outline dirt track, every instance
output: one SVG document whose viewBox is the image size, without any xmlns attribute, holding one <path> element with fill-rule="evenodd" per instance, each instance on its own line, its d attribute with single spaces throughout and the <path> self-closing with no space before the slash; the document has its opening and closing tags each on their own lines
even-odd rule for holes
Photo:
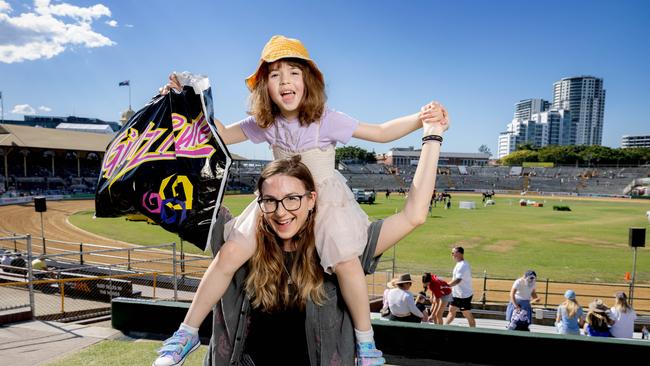
<svg viewBox="0 0 650 366">
<path fill-rule="evenodd" d="M 94 210 L 94 201 L 85 200 L 83 201 L 51 201 L 47 203 L 49 209 L 44 213 L 45 233 L 48 240 L 48 248 L 58 245 L 64 246 L 68 250 L 78 250 L 78 242 L 101 244 L 121 248 L 133 247 L 133 244 L 121 242 L 106 238 L 81 230 L 68 222 L 68 217 L 78 211 Z M 0 237 L 4 234 L 31 234 L 35 243 L 33 247 L 36 253 L 40 253 L 40 221 L 39 214 L 35 212 L 33 203 L 22 205 L 0 206 Z M 595 297 L 602 297 L 607 304 L 613 304 L 613 296 L 616 291 L 626 290 L 625 285 L 619 286 L 583 285 L 571 284 L 570 287 L 578 294 L 580 302 L 585 306 Z M 487 302 L 502 302 L 507 301 L 507 294 L 512 284 L 511 280 L 503 281 L 490 280 L 488 283 Z M 374 287 L 369 287 L 370 292 L 380 296 L 383 291 L 384 285 L 389 279 L 382 274 L 377 274 Z M 474 279 L 475 301 L 479 301 L 483 293 L 483 279 Z M 568 287 L 562 284 L 550 284 L 549 293 L 563 293 Z M 159 258 L 165 255 L 163 251 L 150 251 L 142 254 L 144 259 Z M 650 298 L 650 288 L 636 288 L 635 297 Z M 207 259 L 196 263 L 192 270 L 201 273 L 209 263 Z M 638 309 L 650 309 L 650 300 L 637 300 L 634 305 Z M 562 301 L 562 295 L 548 295 L 548 305 L 552 306 Z M 152 265 L 147 269 L 169 271 L 171 266 Z M 71 242 L 70 246 L 49 242 L 50 239 Z M 95 260 L 103 260 L 109 263 L 115 263 L 115 258 L 97 258 Z M 538 283 L 538 290 L 541 294 L 545 289 L 545 283 Z M 419 273 L 412 273 L 415 280 L 419 277 Z M 415 283 L 413 289 L 419 289 L 419 284 Z M 369 275 L 368 282 L 372 281 Z"/>
</svg>

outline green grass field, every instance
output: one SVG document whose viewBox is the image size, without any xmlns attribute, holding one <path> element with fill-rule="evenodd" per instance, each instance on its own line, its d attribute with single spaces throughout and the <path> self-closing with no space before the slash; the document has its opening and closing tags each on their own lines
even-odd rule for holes
<svg viewBox="0 0 650 366">
<path fill-rule="evenodd" d="M 161 342 L 155 341 L 142 341 L 138 342 L 115 340 L 105 340 L 74 354 L 48 364 L 48 366 L 103 366 L 109 364 L 115 366 L 150 365 L 154 360 L 156 356 L 155 351 L 161 346 Z M 200 366 L 207 351 L 207 346 L 202 346 L 191 354 L 184 364 L 184 366 Z"/>
<path fill-rule="evenodd" d="M 515 278 L 529 268 L 535 269 L 540 277 L 560 281 L 592 281 L 622 282 L 625 272 L 632 272 L 633 251 L 627 244 L 629 227 L 649 227 L 644 213 L 650 209 L 650 201 L 562 200 L 558 198 L 528 198 L 544 203 L 544 207 L 519 207 L 518 198 L 496 197 L 496 206 L 482 207 L 480 195 L 454 195 L 452 209 L 434 208 L 426 223 L 398 244 L 396 250 L 397 266 L 402 270 L 417 273 L 427 269 L 448 277 L 453 264 L 450 254 L 450 248 L 460 245 L 466 249 L 466 259 L 471 263 L 475 277 L 486 271 L 491 276 Z M 159 227 L 141 222 L 127 222 L 123 218 L 109 219 L 92 219 L 89 211 L 72 216 L 71 222 L 85 230 L 116 239 L 146 245 L 177 241 L 178 237 L 165 231 Z M 388 201 L 381 194 L 375 205 L 361 205 L 372 219 L 381 219 L 394 213 L 403 207 L 405 198 L 393 195 Z M 646 248 L 639 248 L 637 263 L 637 281 L 650 284 L 650 254 Z M 241 212 L 254 196 L 227 196 L 223 202 L 235 214 Z M 477 210 L 458 209 L 458 202 L 462 200 L 476 202 Z M 572 212 L 552 211 L 552 205 L 569 205 Z M 200 253 L 199 249 L 187 244 L 188 252 Z"/>
</svg>

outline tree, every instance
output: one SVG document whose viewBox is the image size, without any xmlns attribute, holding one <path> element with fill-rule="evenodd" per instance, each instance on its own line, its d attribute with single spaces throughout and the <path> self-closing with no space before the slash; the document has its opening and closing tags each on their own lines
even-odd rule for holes
<svg viewBox="0 0 650 366">
<path fill-rule="evenodd" d="M 488 155 L 490 158 L 493 155 L 491 151 L 487 145 L 483 144 L 478 149 L 478 150 L 480 153 L 484 153 Z"/>
<path fill-rule="evenodd" d="M 358 161 L 362 163 L 376 163 L 376 158 L 374 153 L 368 151 L 357 146 L 344 146 L 336 149 L 336 153 L 335 158 L 337 163 L 341 161 L 351 160 L 354 161 Z"/>
</svg>

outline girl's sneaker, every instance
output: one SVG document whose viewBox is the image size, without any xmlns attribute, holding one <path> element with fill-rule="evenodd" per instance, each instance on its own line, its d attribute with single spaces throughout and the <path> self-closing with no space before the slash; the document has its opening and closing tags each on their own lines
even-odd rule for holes
<svg viewBox="0 0 650 366">
<path fill-rule="evenodd" d="M 181 329 L 179 329 L 168 339 L 163 343 L 163 347 L 158 350 L 159 357 L 153 362 L 152 366 L 178 366 L 182 365 L 189 354 L 200 346 L 198 334 L 192 334 Z"/>
<path fill-rule="evenodd" d="M 374 342 L 364 342 L 360 343 L 357 343 L 357 366 L 377 366 L 385 364 L 385 360 L 382 356 L 382 352 L 376 348 Z"/>
</svg>

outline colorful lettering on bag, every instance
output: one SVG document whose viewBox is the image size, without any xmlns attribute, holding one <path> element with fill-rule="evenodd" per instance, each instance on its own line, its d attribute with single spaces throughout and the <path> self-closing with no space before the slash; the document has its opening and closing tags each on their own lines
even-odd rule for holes
<svg viewBox="0 0 650 366">
<path fill-rule="evenodd" d="M 158 193 L 148 191 L 143 195 L 142 202 L 142 207 L 148 211 L 148 212 L 156 214 L 160 214 L 161 210 L 161 199 Z"/>
<path fill-rule="evenodd" d="M 169 131 L 165 128 L 158 128 L 154 129 L 154 123 L 150 122 L 142 133 L 138 135 L 138 131 L 132 128 L 129 131 L 128 135 L 121 135 L 108 149 L 105 160 L 103 177 L 110 180 L 110 186 L 118 179 L 134 168 L 147 161 L 172 160 L 175 158 L 175 153 L 171 148 L 173 145 L 173 134 L 169 133 L 163 141 L 157 148 L 153 149 L 152 148 L 156 141 Z"/>
<path fill-rule="evenodd" d="M 187 218 L 184 202 L 179 200 L 175 198 L 170 198 L 162 201 L 161 216 L 161 221 L 166 224 L 172 224 L 176 222 L 178 215 L 177 210 L 169 208 L 171 207 L 169 206 L 176 207 L 176 206 L 180 207 L 180 219 L 178 219 L 178 224 L 180 224 Z"/>
<path fill-rule="evenodd" d="M 183 202 L 183 208 L 179 205 L 171 205 L 167 204 L 167 207 L 176 210 L 186 209 L 191 210 L 192 208 L 192 200 L 194 192 L 194 187 L 187 176 L 183 175 L 171 175 L 164 179 L 160 184 L 160 189 L 158 194 L 163 202 L 169 198 L 173 198 Z M 169 194 L 165 195 L 165 191 L 170 192 L 167 188 L 168 184 L 171 189 L 171 197 Z"/>
<path fill-rule="evenodd" d="M 208 144 L 212 135 L 207 122 L 202 113 L 188 123 L 187 117 L 173 112 L 172 117 L 172 132 L 167 128 L 154 128 L 154 122 L 150 122 L 142 133 L 135 129 L 131 128 L 121 133 L 108 148 L 102 167 L 102 177 L 110 180 L 110 185 L 131 170 L 146 162 L 165 160 L 172 160 L 177 157 L 192 158 L 210 158 L 216 149 Z M 161 140 L 160 144 L 155 144 Z"/>
<path fill-rule="evenodd" d="M 188 124 L 187 117 L 172 112 L 172 124 L 175 135 L 175 149 L 177 157 L 187 157 L 191 158 L 204 157 L 209 158 L 216 150 L 211 146 L 207 144 L 212 136 L 211 131 L 206 120 L 202 112 Z"/>
</svg>

